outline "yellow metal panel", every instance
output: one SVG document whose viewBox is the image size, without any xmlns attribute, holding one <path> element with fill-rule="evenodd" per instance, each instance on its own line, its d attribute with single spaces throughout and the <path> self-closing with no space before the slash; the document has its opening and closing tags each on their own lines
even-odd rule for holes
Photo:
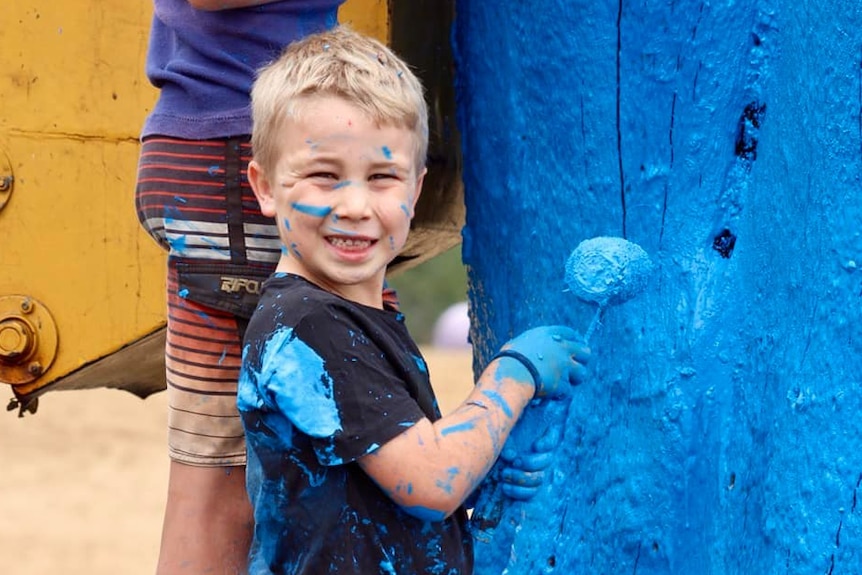
<svg viewBox="0 0 862 575">
<path fill-rule="evenodd" d="M 0 297 L 14 295 L 30 296 L 50 311 L 59 332 L 57 353 L 51 367 L 28 384 L 15 386 L 15 394 L 26 393 L 111 353 L 157 329 L 164 321 L 164 254 L 140 228 L 133 207 L 133 193 L 140 126 L 155 96 L 143 73 L 151 6 L 147 0 L 53 0 L 40 2 L 15 2 L 4 5 L 4 23 L 0 31 L 0 53 L 4 54 L 0 87 L 0 151 L 8 157 L 13 179 L 7 202 L 0 212 Z"/>
<path fill-rule="evenodd" d="M 143 372 L 163 375 L 151 359 L 117 351 L 139 340 L 146 355 L 161 354 L 159 343 L 146 335 L 158 331 L 165 321 L 164 268 L 165 255 L 139 226 L 133 204 L 139 130 L 157 95 L 145 77 L 144 66 L 152 8 L 150 0 L 19 0 L 4 3 L 0 40 L 0 189 L 0 300 L 16 305 L 0 307 L 0 384 L 14 382 L 3 378 L 3 368 L 14 361 L 20 317 L 6 324 L 16 328 L 3 330 L 3 324 L 22 297 L 30 297 L 55 320 L 59 343 L 50 368 L 26 383 L 13 386 L 16 397 L 32 398 L 59 379 L 59 388 L 78 388 L 115 379 L 125 386 L 123 376 L 101 375 L 107 370 L 94 364 L 102 358 L 132 356 L 135 360 L 107 362 L 115 372 Z M 339 19 L 362 31 L 388 41 L 387 0 L 348 0 L 340 10 Z M 163 380 L 148 385 L 147 391 L 163 388 Z M 4 189 L 4 177 L 11 175 L 11 191 Z"/>
<path fill-rule="evenodd" d="M 389 23 L 388 4 L 387 0 L 348 0 L 341 8 L 339 12 L 339 21 L 361 32 L 374 36 L 383 42 L 388 43 L 390 38 L 389 29 Z"/>
</svg>

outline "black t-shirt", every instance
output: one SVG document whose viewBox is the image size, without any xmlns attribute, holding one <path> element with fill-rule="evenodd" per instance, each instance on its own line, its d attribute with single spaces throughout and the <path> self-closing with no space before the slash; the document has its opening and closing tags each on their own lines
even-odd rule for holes
<svg viewBox="0 0 862 575">
<path fill-rule="evenodd" d="M 428 574 L 465 575 L 472 572 L 472 545 L 466 527 L 466 512 L 463 507 L 445 521 L 423 521 L 403 511 L 367 476 L 356 462 L 425 417 L 433 421 L 440 416 L 423 357 L 407 332 L 401 313 L 363 306 L 330 293 L 297 276 L 277 273 L 264 284 L 263 294 L 246 332 L 238 404 L 246 430 L 248 453 L 247 484 L 255 511 L 255 534 L 250 557 L 250 573 L 398 575 Z"/>
</svg>

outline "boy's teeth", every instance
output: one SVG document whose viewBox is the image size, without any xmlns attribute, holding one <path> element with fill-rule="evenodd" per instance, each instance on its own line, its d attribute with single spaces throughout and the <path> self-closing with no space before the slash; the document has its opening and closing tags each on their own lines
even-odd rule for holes
<svg viewBox="0 0 862 575">
<path fill-rule="evenodd" d="M 366 247 L 370 245 L 370 241 L 366 240 L 360 240 L 345 238 L 336 238 L 334 237 L 329 239 L 330 243 L 335 246 L 342 248 L 351 248 Z"/>
</svg>

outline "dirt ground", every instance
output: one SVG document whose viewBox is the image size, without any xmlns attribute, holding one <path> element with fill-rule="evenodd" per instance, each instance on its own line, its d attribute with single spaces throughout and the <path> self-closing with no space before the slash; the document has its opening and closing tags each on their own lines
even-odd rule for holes
<svg viewBox="0 0 862 575">
<path fill-rule="evenodd" d="M 4 575 L 152 575 L 155 569 L 167 481 L 168 462 L 165 445 L 166 400 L 163 392 L 142 400 L 126 392 L 114 390 L 52 391 L 41 398 L 37 414 L 18 418 L 16 412 L 0 413 L 0 562 Z M 442 411 L 446 413 L 466 397 L 472 383 L 470 351 L 424 350 Z"/>
</svg>

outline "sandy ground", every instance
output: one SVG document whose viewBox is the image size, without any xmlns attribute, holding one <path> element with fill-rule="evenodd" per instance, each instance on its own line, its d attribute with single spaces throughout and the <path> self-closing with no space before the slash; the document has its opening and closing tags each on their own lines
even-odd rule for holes
<svg viewBox="0 0 862 575">
<path fill-rule="evenodd" d="M 37 414 L 18 418 L 16 412 L 0 413 L 0 571 L 6 575 L 117 575 L 152 575 L 156 564 L 167 481 L 168 462 L 165 445 L 165 393 L 158 393 L 144 401 L 124 391 L 97 390 L 93 391 L 52 391 L 41 398 Z M 471 352 L 425 349 L 425 355 L 444 414 L 465 398 L 472 384 Z"/>
</svg>

